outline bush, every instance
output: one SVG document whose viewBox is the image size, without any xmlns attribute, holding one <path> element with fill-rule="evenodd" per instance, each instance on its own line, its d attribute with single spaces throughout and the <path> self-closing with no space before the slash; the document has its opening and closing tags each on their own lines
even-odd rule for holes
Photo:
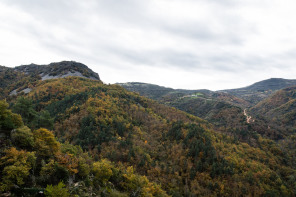
<svg viewBox="0 0 296 197">
<path fill-rule="evenodd" d="M 34 145 L 34 139 L 33 134 L 29 128 L 25 126 L 24 126 L 12 131 L 11 134 L 11 138 L 15 145 L 18 147 L 25 149 L 32 149 Z"/>
<path fill-rule="evenodd" d="M 112 170 L 113 166 L 112 166 L 111 162 L 105 159 L 102 160 L 98 162 L 95 162 L 93 165 L 93 170 L 95 177 L 96 180 L 100 182 L 99 183 L 104 185 L 108 182 L 111 177 L 113 173 Z"/>
<path fill-rule="evenodd" d="M 59 184 L 54 186 L 50 185 L 47 185 L 47 186 L 44 193 L 45 193 L 45 196 L 50 197 L 69 197 L 70 195 L 67 188 L 65 188 L 65 184 L 64 186 L 63 182 L 59 182 Z"/>
</svg>

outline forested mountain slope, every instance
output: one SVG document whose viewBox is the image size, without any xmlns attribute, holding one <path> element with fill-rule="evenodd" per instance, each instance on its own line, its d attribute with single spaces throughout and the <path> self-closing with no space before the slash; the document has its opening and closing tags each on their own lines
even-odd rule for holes
<svg viewBox="0 0 296 197">
<path fill-rule="evenodd" d="M 137 92 L 141 95 L 156 100 L 160 101 L 165 98 L 172 99 L 178 97 L 180 97 L 194 94 L 199 93 L 208 94 L 206 95 L 211 94 L 211 90 L 191 90 L 177 89 L 169 88 L 152 84 L 136 82 L 130 82 L 126 83 L 116 83 L 119 85 L 130 91 Z"/>
<path fill-rule="evenodd" d="M 155 85 L 135 82 L 136 83 L 121 83 L 119 85 L 131 91 L 138 92 L 142 95 L 156 100 L 161 103 L 181 110 L 204 119 L 215 125 L 215 129 L 233 136 L 238 139 L 253 145 L 257 145 L 254 139 L 257 133 L 258 133 L 267 138 L 275 140 L 282 139 L 289 134 L 285 128 L 281 127 L 276 123 L 262 116 L 254 118 L 248 122 L 247 115 L 251 112 L 247 109 L 253 105 L 253 104 L 239 97 L 220 91 L 215 92 L 207 90 L 183 90 L 167 88 Z"/>
<path fill-rule="evenodd" d="M 236 96 L 244 99 L 247 101 L 251 102 L 253 105 L 256 104 L 264 99 L 268 97 L 276 91 L 285 88 L 289 87 L 296 86 L 296 80 L 277 78 L 272 78 L 266 80 L 260 81 L 249 86 L 242 88 L 235 89 L 223 90 L 222 91 Z"/>
<path fill-rule="evenodd" d="M 44 128 L 34 129 L 25 126 L 21 116 L 13 113 L 7 108 L 8 104 L 4 101 L 0 101 L 0 143 L 1 147 L 0 152 L 0 176 L 1 180 L 0 185 L 0 196 L 43 196 L 58 197 L 79 196 L 83 197 L 96 196 L 120 196 L 124 197 L 131 196 L 169 196 L 156 183 L 152 183 L 146 177 L 135 174 L 132 166 L 128 167 L 119 164 L 117 165 L 105 159 L 95 159 L 88 153 L 83 151 L 81 147 L 72 145 L 67 142 L 63 144 L 57 140 L 52 132 Z M 36 126 L 41 123 L 50 127 L 49 119 L 39 120 L 38 124 L 33 120 L 38 119 L 36 112 L 31 105 L 27 105 L 29 100 L 21 98 L 17 101 L 15 110 L 30 110 L 27 114 L 33 119 L 31 120 L 26 119 L 31 126 Z"/>
<path fill-rule="evenodd" d="M 224 99 L 221 100 L 232 104 L 237 105 L 244 107 L 252 106 L 256 104 L 264 99 L 268 97 L 275 92 L 281 89 L 296 86 L 296 80 L 277 78 L 272 78 L 266 80 L 260 81 L 249 86 L 242 88 L 213 91 L 203 89 L 201 90 L 196 90 L 176 89 L 168 88 L 152 84 L 142 83 L 138 82 L 118 83 L 121 86 L 131 91 L 138 92 L 139 94 L 159 101 L 166 100 L 165 98 L 173 99 L 177 99 L 186 96 L 193 96 L 197 94 L 201 94 L 209 98 L 217 98 L 217 95 L 223 95 Z"/>
<path fill-rule="evenodd" d="M 137 92 L 141 95 L 151 98 L 169 106 L 175 107 L 181 110 L 197 116 L 207 120 L 219 126 L 225 126 L 225 124 L 233 125 L 238 123 L 232 122 L 228 122 L 233 120 L 230 116 L 239 114 L 239 122 L 243 122 L 244 117 L 242 108 L 243 108 L 249 105 L 247 101 L 226 93 L 220 92 L 215 92 L 207 90 L 191 90 L 173 89 L 155 85 L 142 83 L 120 83 L 119 85 L 130 91 Z M 224 114 L 228 114 L 228 117 L 222 115 Z"/>
<path fill-rule="evenodd" d="M 251 109 L 252 113 L 267 117 L 280 124 L 286 126 L 288 126 L 295 129 L 296 123 L 296 86 L 288 88 L 286 88 L 278 91 L 270 97 L 262 101 L 253 107 Z"/>
<path fill-rule="evenodd" d="M 90 154 L 91 159 L 103 162 L 106 158 L 114 163 L 110 172 L 113 176 L 108 176 L 99 183 L 98 192 L 104 192 L 108 195 L 116 191 L 131 195 L 145 196 L 145 193 L 137 193 L 137 191 L 145 192 L 150 191 L 151 195 L 160 196 L 165 195 L 161 189 L 148 182 L 129 174 L 132 170 L 127 166 L 134 166 L 134 171 L 145 176 L 151 181 L 161 185 L 168 195 L 175 196 L 268 196 L 292 196 L 296 194 L 295 187 L 295 171 L 294 160 L 285 152 L 285 148 L 271 140 L 264 138 L 259 133 L 254 133 L 257 146 L 251 146 L 229 135 L 222 134 L 205 121 L 197 117 L 156 102 L 128 91 L 117 85 L 106 85 L 99 81 L 78 77 L 67 77 L 62 79 L 39 80 L 33 85 L 30 92 L 26 94 L 24 98 L 19 95 L 9 97 L 12 110 L 22 115 L 25 124 L 29 126 L 31 131 L 38 133 L 40 127 L 51 129 L 60 143 L 77 145 Z M 24 176 L 26 181 L 13 183 L 21 187 L 31 187 L 31 173 L 38 177 L 47 169 L 40 166 L 46 166 L 55 169 L 62 166 L 57 155 L 53 158 L 45 158 L 36 169 L 28 166 L 28 172 Z M 76 173 L 81 173 L 81 169 L 73 167 L 76 171 L 64 167 L 63 171 L 74 176 L 70 176 L 64 180 L 70 192 L 78 182 L 87 185 L 89 178 L 96 175 L 96 167 L 93 166 L 92 170 L 82 178 Z M 19 151 L 29 151 L 38 153 L 38 146 L 28 149 L 9 142 L 13 140 L 10 136 L 13 128 L 7 128 L 4 133 L 6 137 L 5 144 L 1 151 L 2 160 L 10 156 L 9 150 L 14 147 Z M 61 179 L 57 177 L 53 180 L 46 178 L 42 182 L 36 181 L 37 186 L 44 187 L 48 184 L 57 184 Z M 1 163 L 1 175 L 2 181 L 9 179 L 5 170 L 14 164 L 8 163 Z M 120 177 L 134 185 L 129 187 L 118 185 L 116 181 L 120 181 Z M 107 181 L 115 186 L 105 190 Z M 119 175 L 115 176 L 119 167 L 121 170 Z M 105 166 L 98 163 L 100 169 Z"/>
<path fill-rule="evenodd" d="M 192 95 L 200 93 L 207 96 L 207 97 L 211 97 L 216 94 L 224 94 L 224 101 L 242 106 L 251 106 L 261 101 L 269 96 L 276 91 L 285 88 L 296 86 L 296 80 L 277 78 L 273 78 L 261 81 L 260 81 L 249 86 L 242 88 L 222 90 L 216 91 L 204 90 L 196 90 L 176 89 L 168 88 L 156 85 L 137 82 L 119 83 L 119 85 L 131 91 L 137 92 L 144 96 L 157 100 L 162 100 L 167 97 L 173 99 L 180 98 L 180 97 Z M 240 98 L 240 100 L 237 99 Z"/>
</svg>

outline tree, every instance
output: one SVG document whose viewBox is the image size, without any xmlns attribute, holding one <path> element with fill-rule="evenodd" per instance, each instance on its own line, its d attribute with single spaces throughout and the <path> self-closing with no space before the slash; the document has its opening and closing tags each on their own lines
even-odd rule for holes
<svg viewBox="0 0 296 197">
<path fill-rule="evenodd" d="M 112 175 L 113 174 L 112 169 L 113 166 L 112 166 L 111 162 L 105 159 L 102 160 L 98 162 L 95 162 L 93 165 L 93 170 L 95 177 L 97 181 L 105 186 L 108 181 Z"/>
<path fill-rule="evenodd" d="M 12 113 L 11 110 L 8 109 L 8 103 L 4 100 L 0 100 L 0 131 L 11 131 L 11 130 L 19 127 L 23 125 L 22 117 L 20 115 Z"/>
<path fill-rule="evenodd" d="M 35 128 L 41 128 L 41 127 L 49 129 L 53 129 L 54 120 L 55 119 L 51 118 L 50 114 L 47 110 L 43 110 L 42 112 L 41 110 L 35 118 L 34 123 Z"/>
<path fill-rule="evenodd" d="M 60 147 L 60 143 L 55 139 L 54 134 L 50 131 L 46 129 L 42 128 L 39 129 L 34 131 L 33 134 L 35 142 L 35 149 L 39 155 L 46 157 L 50 157 L 54 155 L 58 152 Z"/>
<path fill-rule="evenodd" d="M 33 132 L 32 134 L 31 129 L 26 126 L 22 126 L 24 127 L 21 127 L 12 131 L 11 134 L 11 138 L 15 145 L 18 147 L 25 149 L 32 149 L 34 146 L 34 141 Z"/>
<path fill-rule="evenodd" d="M 79 145 L 85 150 L 91 147 L 93 148 L 96 144 L 97 146 L 96 132 L 97 134 L 96 122 L 95 118 L 91 115 L 84 117 L 81 122 L 81 128 L 78 135 L 79 141 Z"/>
<path fill-rule="evenodd" d="M 23 97 L 19 97 L 16 102 L 14 106 L 13 107 L 13 111 L 21 115 L 23 119 L 26 124 L 26 125 L 30 125 L 36 117 L 37 116 L 37 112 L 34 110 L 33 105 L 31 100 Z"/>
<path fill-rule="evenodd" d="M 19 186 L 24 184 L 25 183 L 25 179 L 27 178 L 29 174 L 29 170 L 35 165 L 36 157 L 35 158 L 35 153 L 31 152 L 27 152 L 23 150 L 19 151 L 15 148 L 13 147 L 5 151 L 6 155 L 0 159 L 0 166 L 3 167 L 3 172 L 2 180 L 0 186 L 0 191 L 7 191 L 11 189 L 14 185 L 18 185 Z"/>
<path fill-rule="evenodd" d="M 67 188 L 65 188 L 65 184 L 63 182 L 59 182 L 58 185 L 53 186 L 51 185 L 47 185 L 46 190 L 45 188 L 45 192 L 44 192 L 47 197 L 69 197 L 70 195 Z"/>
</svg>

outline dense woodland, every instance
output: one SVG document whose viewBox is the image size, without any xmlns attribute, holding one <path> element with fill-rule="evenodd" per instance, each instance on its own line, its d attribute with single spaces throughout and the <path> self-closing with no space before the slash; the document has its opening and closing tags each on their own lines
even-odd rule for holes
<svg viewBox="0 0 296 197">
<path fill-rule="evenodd" d="M 20 81 L 18 86 L 12 83 L 0 95 L 7 100 L 0 100 L 0 179 L 0 193 L 7 196 L 37 196 L 41 193 L 46 196 L 233 196 L 296 196 L 296 149 L 295 145 L 296 137 L 292 130 L 284 131 L 276 127 L 266 129 L 268 120 L 263 118 L 257 123 L 246 123 L 246 116 L 236 116 L 242 113 L 240 108 L 230 108 L 234 112 L 228 115 L 230 119 L 238 117 L 240 125 L 217 125 L 193 115 L 162 104 L 128 91 L 117 85 L 106 85 L 99 81 L 77 77 L 71 77 L 41 81 L 32 77 L 26 83 L 33 90 L 27 94 L 22 92 L 17 95 L 6 96 L 17 86 L 22 91 L 25 81 Z M 221 110 L 214 117 L 225 117 Z"/>
</svg>

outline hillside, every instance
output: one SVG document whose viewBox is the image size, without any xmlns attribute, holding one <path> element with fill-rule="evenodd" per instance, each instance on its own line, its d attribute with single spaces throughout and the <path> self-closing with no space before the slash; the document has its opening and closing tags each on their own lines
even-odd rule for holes
<svg viewBox="0 0 296 197">
<path fill-rule="evenodd" d="M 95 196 L 118 196 L 125 197 L 134 195 L 137 196 L 169 196 L 161 188 L 158 184 L 150 182 L 145 176 L 141 176 L 135 173 L 132 166 L 127 167 L 122 165 L 116 165 L 112 162 L 106 159 L 95 159 L 88 153 L 83 151 L 80 146 L 76 146 L 72 145 L 67 142 L 63 143 L 58 141 L 54 136 L 52 131 L 44 128 L 34 129 L 25 126 L 21 116 L 12 112 L 7 108 L 8 104 L 4 101 L 0 101 L 0 143 L 1 147 L 0 152 L 1 155 L 0 160 L 0 196 L 44 196 L 59 197 L 80 196 L 84 197 Z M 32 105 L 21 106 L 16 107 L 19 110 L 30 110 L 28 114 L 37 113 L 32 107 Z M 21 105 L 28 100 L 20 97 L 16 105 Z M 49 119 L 39 119 L 38 123 L 48 123 Z M 24 113 L 24 118 L 32 126 L 33 120 L 28 120 Z M 34 118 L 39 118 L 36 114 Z"/>
<path fill-rule="evenodd" d="M 22 192 L 32 189 L 39 190 L 50 189 L 50 184 L 57 185 L 62 179 L 67 186 L 63 186 L 73 195 L 83 191 L 86 196 L 97 195 L 114 196 L 119 193 L 123 196 L 196 196 L 295 196 L 295 160 L 291 155 L 294 149 L 287 151 L 293 143 L 293 138 L 285 138 L 286 143 L 278 143 L 255 132 L 251 134 L 245 133 L 246 139 L 252 135 L 252 143 L 245 143 L 230 133 L 225 134 L 203 119 L 164 105 L 129 91 L 117 85 L 107 85 L 97 80 L 78 77 L 66 77 L 62 78 L 35 81 L 28 93 L 9 97 L 11 109 L 14 113 L 20 114 L 24 123 L 19 122 L 20 116 L 12 114 L 7 105 L 3 104 L 0 116 L 1 143 L 0 174 L 1 181 L 0 192 L 12 192 L 14 187 Z M 11 171 L 15 166 L 26 169 L 21 181 L 15 179 L 12 175 L 15 171 Z M 14 154 L 24 159 L 20 165 L 13 160 L 4 162 Z M 49 149 L 53 154 L 46 152 L 52 145 L 60 143 L 62 148 Z M 21 136 L 26 136 L 27 141 L 19 143 Z M 19 130 L 17 137 L 13 137 L 15 128 Z M 55 134 L 56 140 L 52 136 L 48 130 Z M 22 128 L 23 123 L 30 128 Z M 47 134 L 52 137 L 47 138 L 43 133 Z M 43 140 L 52 139 L 48 142 Z"/>
<path fill-rule="evenodd" d="M 156 100 L 161 103 L 174 107 L 207 120 L 213 123 L 222 124 L 214 120 L 213 116 L 226 108 L 230 108 L 230 110 L 239 108 L 243 108 L 249 105 L 248 102 L 235 96 L 226 93 L 220 92 L 215 92 L 207 90 L 187 90 L 167 88 L 158 85 L 148 84 L 135 82 L 133 83 L 125 83 L 117 84 L 130 91 L 137 92 L 141 95 Z"/>
<path fill-rule="evenodd" d="M 220 91 L 225 92 L 234 95 L 252 103 L 253 104 L 255 104 L 261 101 L 269 96 L 276 91 L 285 88 L 289 87 L 296 86 L 296 80 L 292 80 L 279 78 L 273 78 L 265 80 L 253 84 L 249 86 L 243 88 L 224 90 Z"/>
<path fill-rule="evenodd" d="M 268 116 L 257 116 L 258 112 L 254 113 L 248 109 L 253 106 L 260 100 L 267 97 L 280 88 L 291 85 L 296 82 L 295 80 L 275 79 L 271 79 L 259 82 L 245 88 L 236 89 L 227 91 L 217 91 L 215 92 L 207 90 L 184 90 L 168 88 L 150 84 L 140 83 L 132 83 L 118 84 L 120 85 L 128 90 L 140 93 L 142 95 L 156 100 L 161 103 L 181 110 L 204 119 L 215 125 L 216 130 L 220 130 L 224 133 L 233 135 L 239 139 L 249 143 L 255 145 L 253 141 L 254 133 L 259 133 L 265 137 L 275 140 L 283 139 L 286 136 L 290 134 L 285 127 L 276 123 Z M 247 120 L 247 114 L 243 113 L 246 111 L 253 116 L 252 122 Z M 257 96 L 261 95 L 260 98 Z"/>
<path fill-rule="evenodd" d="M 119 85 L 130 91 L 137 92 L 141 95 L 152 99 L 160 101 L 165 97 L 169 98 L 172 97 L 181 97 L 187 95 L 191 95 L 199 92 L 205 94 L 209 94 L 212 92 L 208 90 L 191 90 L 177 89 L 169 88 L 152 84 L 136 82 L 129 82 L 127 83 L 117 83 L 117 85 Z"/>
<path fill-rule="evenodd" d="M 281 125 L 288 126 L 295 128 L 296 124 L 296 110 L 295 112 L 296 104 L 296 87 L 294 86 L 295 87 L 286 88 L 278 91 L 268 98 L 262 101 L 253 107 L 251 109 L 252 113 L 267 117 Z"/>
<path fill-rule="evenodd" d="M 223 90 L 216 91 L 204 90 L 196 90 L 176 89 L 168 88 L 152 84 L 141 83 L 137 82 L 119 83 L 119 85 L 130 91 L 137 92 L 141 95 L 154 99 L 159 101 L 166 100 L 165 98 L 172 99 L 177 99 L 182 97 L 196 94 L 200 93 L 212 99 L 214 98 L 239 106 L 246 107 L 250 107 L 256 104 L 264 99 L 268 97 L 276 91 L 285 88 L 289 87 L 296 86 L 296 80 L 292 80 L 279 78 L 272 78 L 270 79 L 264 80 L 243 88 Z M 223 95 L 224 99 L 221 99 L 221 95 Z M 220 94 L 220 98 L 216 96 Z"/>
<path fill-rule="evenodd" d="M 118 84 L 131 91 L 137 92 L 144 96 L 154 99 L 161 103 L 181 110 L 204 119 L 208 121 L 214 125 L 216 130 L 218 130 L 226 134 L 234 136 L 234 137 L 250 144 L 255 145 L 254 138 L 258 132 L 259 133 L 266 138 L 275 139 L 282 139 L 287 134 L 284 129 L 261 117 L 254 119 L 248 123 L 244 111 L 251 103 L 233 95 L 219 91 L 215 92 L 207 90 L 182 90 L 167 88 L 155 85 L 142 83 L 127 83 L 123 84 Z"/>
<path fill-rule="evenodd" d="M 231 196 L 235 195 L 276 193 L 280 195 L 284 192 L 291 193 L 288 175 L 295 173 L 293 169 L 284 163 L 285 155 L 276 144 L 263 138 L 258 135 L 258 142 L 262 148 L 255 148 L 244 143 L 240 143 L 229 137 L 215 132 L 205 121 L 175 109 L 164 106 L 153 101 L 129 92 L 116 85 L 106 85 L 97 81 L 74 77 L 39 81 L 26 97 L 31 99 L 37 111 L 47 110 L 55 122 L 53 130 L 59 140 L 81 146 L 83 150 L 87 151 L 95 158 L 106 158 L 116 163 L 121 163 L 125 166 L 133 165 L 137 173 L 147 176 L 149 180 L 159 183 L 172 196 L 189 196 L 194 194 L 203 196 L 218 195 Z M 30 124 L 34 120 L 24 114 L 24 118 L 33 130 L 37 129 L 36 123 Z M 274 177 L 282 181 L 282 185 L 274 185 Z M 259 169 L 265 169 L 264 173 Z M 283 192 L 281 187 L 286 188 Z"/>
</svg>

